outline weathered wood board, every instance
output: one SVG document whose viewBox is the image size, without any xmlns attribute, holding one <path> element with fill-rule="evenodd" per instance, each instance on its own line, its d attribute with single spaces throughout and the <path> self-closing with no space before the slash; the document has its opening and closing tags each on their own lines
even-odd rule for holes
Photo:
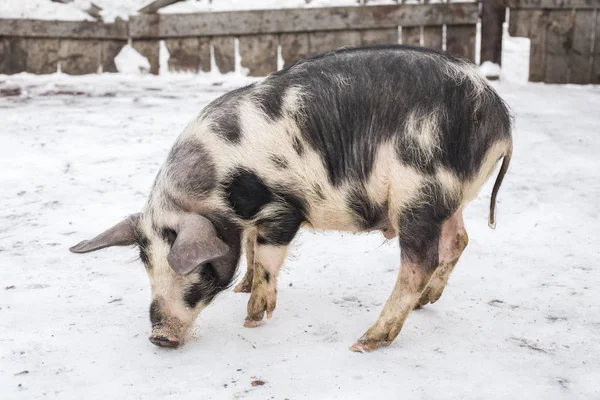
<svg viewBox="0 0 600 400">
<path fill-rule="evenodd" d="M 173 71 L 197 72 L 201 70 L 205 72 L 210 72 L 210 38 L 180 38 L 178 39 L 166 39 L 165 44 L 170 55 L 168 62 L 169 70 Z"/>
<path fill-rule="evenodd" d="M 98 40 L 84 40 L 62 39 L 59 42 L 59 49 L 58 53 L 61 72 L 71 75 L 80 75 L 97 73 L 101 64 L 102 56 L 102 43 Z"/>
<path fill-rule="evenodd" d="M 567 9 L 571 8 L 584 9 L 589 9 L 600 8 L 600 0 L 504 0 L 506 6 L 511 8 L 526 9 Z"/>
<path fill-rule="evenodd" d="M 446 30 L 446 52 L 468 59 L 474 62 L 475 60 L 475 49 L 476 25 L 457 25 L 455 26 L 448 26 Z"/>
<path fill-rule="evenodd" d="M 529 81 L 534 82 L 543 82 L 545 78 L 546 48 L 547 16 L 548 12 L 537 10 L 532 12 L 530 39 L 530 56 Z"/>
<path fill-rule="evenodd" d="M 218 37 L 214 37 L 212 40 L 214 54 L 216 65 L 221 73 L 226 73 L 235 71 L 235 38 L 232 36 L 222 36 Z"/>
<path fill-rule="evenodd" d="M 57 72 L 59 57 L 59 39 L 36 39 L 25 39 L 27 56 L 26 61 L 26 68 L 27 72 L 35 74 L 49 74 Z"/>
<path fill-rule="evenodd" d="M 442 51 L 443 47 L 443 26 L 423 26 L 423 46 L 429 48 Z"/>
<path fill-rule="evenodd" d="M 158 75 L 160 66 L 159 64 L 160 46 L 160 42 L 157 40 L 137 40 L 132 42 L 132 47 L 142 55 L 148 59 L 150 64 L 150 73 Z"/>
<path fill-rule="evenodd" d="M 361 31 L 361 42 L 363 45 L 378 44 L 397 44 L 399 41 L 398 28 L 394 27 L 395 28 L 375 29 L 369 29 Z"/>
<path fill-rule="evenodd" d="M 241 58 L 241 66 L 248 69 L 249 76 L 266 76 L 277 70 L 277 59 L 278 35 L 267 34 L 265 35 L 255 35 L 243 36 L 239 38 L 239 50 Z"/>
<path fill-rule="evenodd" d="M 114 73 L 118 72 L 114 59 L 118 55 L 121 50 L 127 43 L 126 41 L 116 40 L 102 40 L 102 71 L 105 72 Z"/>
<path fill-rule="evenodd" d="M 592 60 L 592 65 L 591 82 L 589 83 L 596 84 L 600 84 L 600 10 L 596 10 L 595 34 L 595 38 L 594 42 L 595 42 L 594 50 Z"/>
<path fill-rule="evenodd" d="M 549 83 L 567 83 L 569 80 L 569 62 L 573 41 L 573 32 L 574 14 L 572 10 L 553 10 L 548 13 L 548 20 L 546 36 L 546 50 L 545 75 L 544 82 Z"/>
<path fill-rule="evenodd" d="M 594 32 L 589 28 L 594 26 L 595 20 L 595 10 L 576 10 L 575 21 L 573 32 L 573 36 L 572 47 L 569 58 L 569 62 L 570 74 L 569 83 L 586 84 L 590 82 L 592 70 L 591 53 L 592 41 Z"/>
<path fill-rule="evenodd" d="M 25 37 L 31 38 L 35 37 L 44 38 L 83 39 L 116 39 L 127 40 L 128 36 L 128 25 L 125 21 L 118 19 L 113 23 L 107 23 L 92 21 L 62 21 L 19 19 L 0 19 L 0 36 Z"/>
<path fill-rule="evenodd" d="M 0 37 L 0 74 L 14 74 L 26 71 L 27 52 L 26 47 L 26 41 L 25 39 L 13 37 L 13 38 L 6 37 L 4 38 Z"/>
<path fill-rule="evenodd" d="M 420 46 L 421 42 L 421 27 L 402 27 L 402 44 L 407 45 Z"/>
<path fill-rule="evenodd" d="M 509 35 L 513 37 L 528 37 L 530 36 L 532 16 L 533 11 L 529 10 L 511 9 L 509 15 Z"/>
<path fill-rule="evenodd" d="M 169 14 L 151 15 L 143 14 L 131 17 L 129 21 L 129 33 L 132 38 L 169 37 L 185 37 L 258 34 L 267 33 L 287 33 L 303 31 L 332 31 L 354 29 L 392 28 L 398 26 L 408 27 L 426 25 L 477 24 L 479 16 L 479 6 L 476 2 L 462 3 L 386 5 L 377 6 L 357 7 L 302 8 L 278 10 L 259 10 L 186 14 Z M 158 24 L 154 25 L 151 18 L 158 18 Z"/>
<path fill-rule="evenodd" d="M 308 34 L 309 46 L 309 55 L 313 55 L 322 53 L 348 46 L 359 46 L 361 43 L 361 36 L 360 31 L 336 31 L 332 32 L 312 32 Z"/>
<path fill-rule="evenodd" d="M 281 52 L 284 63 L 284 67 L 288 67 L 303 59 L 307 58 L 309 54 L 309 41 L 307 33 L 299 33 L 295 34 L 289 33 L 291 34 L 281 34 L 280 37 Z"/>
<path fill-rule="evenodd" d="M 501 0 L 486 0 L 482 2 L 481 41 L 480 64 L 486 61 L 501 65 L 502 61 L 502 47 L 503 25 L 505 18 L 506 10 Z"/>
</svg>

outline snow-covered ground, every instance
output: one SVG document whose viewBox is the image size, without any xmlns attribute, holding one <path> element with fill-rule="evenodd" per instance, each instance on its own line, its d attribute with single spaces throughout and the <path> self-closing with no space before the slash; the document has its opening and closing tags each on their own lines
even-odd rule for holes
<svg viewBox="0 0 600 400">
<path fill-rule="evenodd" d="M 352 353 L 347 348 L 374 322 L 394 283 L 399 264 L 397 243 L 384 243 L 382 236 L 302 232 L 295 242 L 280 279 L 278 306 L 273 319 L 255 330 L 242 327 L 248 295 L 225 292 L 199 318 L 191 338 L 179 350 L 158 349 L 147 340 L 150 289 L 145 273 L 132 248 L 115 248 L 81 257 L 68 252 L 68 247 L 96 233 L 143 206 L 155 174 L 178 133 L 212 99 L 248 80 L 238 77 L 177 75 L 153 76 L 113 75 L 70 77 L 64 75 L 0 77 L 0 86 L 22 88 L 21 96 L 0 99 L 0 399 L 113 399 L 231 399 L 363 399 L 367 398 L 444 399 L 596 399 L 600 398 L 600 268 L 600 219 L 598 201 L 600 194 L 600 87 L 527 84 L 526 38 L 506 42 L 502 81 L 493 83 L 516 112 L 515 149 L 512 165 L 500 193 L 497 230 L 486 228 L 490 183 L 465 212 L 470 242 L 440 302 L 412 314 L 394 345 L 369 354 Z M 265 385 L 252 387 L 253 380 L 263 380 Z"/>
</svg>

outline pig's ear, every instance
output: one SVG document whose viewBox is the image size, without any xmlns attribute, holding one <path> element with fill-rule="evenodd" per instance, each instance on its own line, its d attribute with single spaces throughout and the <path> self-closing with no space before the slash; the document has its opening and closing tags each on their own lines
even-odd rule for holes
<svg viewBox="0 0 600 400">
<path fill-rule="evenodd" d="M 69 249 L 72 253 L 85 253 L 94 251 L 113 246 L 125 246 L 135 244 L 135 230 L 141 215 L 140 213 L 131 215 L 124 220 L 92 239 L 83 241 Z"/>
<path fill-rule="evenodd" d="M 214 226 L 211 221 L 200 215 L 192 215 L 190 214 L 181 220 L 177 229 L 177 237 L 167 258 L 170 266 L 177 274 L 182 275 L 188 274 L 201 264 L 217 259 L 226 255 L 229 250 L 228 246 L 218 237 Z"/>
</svg>

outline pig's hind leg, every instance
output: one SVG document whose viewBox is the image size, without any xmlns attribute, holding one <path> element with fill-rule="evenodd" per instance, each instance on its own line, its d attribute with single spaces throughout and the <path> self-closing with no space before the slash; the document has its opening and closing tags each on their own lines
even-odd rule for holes
<svg viewBox="0 0 600 400">
<path fill-rule="evenodd" d="M 430 280 L 440 265 L 444 265 L 449 262 L 456 261 L 454 243 L 457 237 L 457 232 L 460 225 L 457 220 L 462 218 L 455 204 L 447 204 L 439 186 L 431 185 L 423 188 L 420 198 L 411 205 L 402 210 L 399 220 L 399 237 L 401 252 L 401 268 L 394 288 L 375 324 L 352 346 L 350 350 L 362 352 L 371 351 L 382 345 L 389 345 L 397 336 L 401 330 L 405 320 L 418 303 Z"/>
<path fill-rule="evenodd" d="M 424 290 L 418 303 L 419 308 L 429 303 L 433 304 L 440 298 L 447 284 L 450 275 L 468 243 L 468 235 L 465 228 L 461 209 L 444 225 L 440 242 L 439 254 L 440 252 L 440 265 L 431 279 L 426 289 Z"/>
</svg>

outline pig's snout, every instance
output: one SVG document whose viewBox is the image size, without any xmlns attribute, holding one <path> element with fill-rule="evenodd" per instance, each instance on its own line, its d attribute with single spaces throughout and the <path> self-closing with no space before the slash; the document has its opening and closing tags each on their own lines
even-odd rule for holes
<svg viewBox="0 0 600 400">
<path fill-rule="evenodd" d="M 173 348 L 177 348 L 180 344 L 180 343 L 179 339 L 171 336 L 166 336 L 159 334 L 152 334 L 149 338 L 150 341 L 155 345 L 161 347 Z"/>
<path fill-rule="evenodd" d="M 150 309 L 150 319 L 153 327 L 151 335 L 149 337 L 150 342 L 159 347 L 176 348 L 182 344 L 182 339 L 186 332 L 189 325 L 182 321 L 182 319 L 172 316 L 172 313 L 168 309 L 163 299 L 155 299 L 152 303 Z"/>
</svg>

